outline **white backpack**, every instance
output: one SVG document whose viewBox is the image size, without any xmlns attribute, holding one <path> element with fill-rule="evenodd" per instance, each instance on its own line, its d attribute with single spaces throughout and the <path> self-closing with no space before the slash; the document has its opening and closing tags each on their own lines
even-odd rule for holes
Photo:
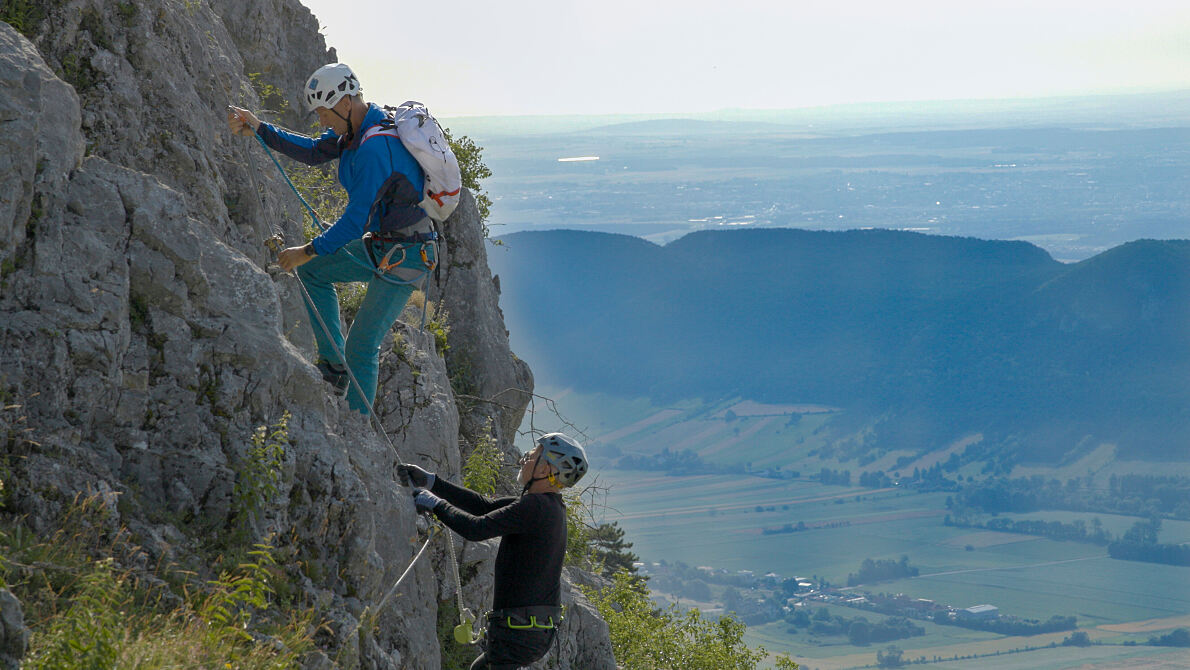
<svg viewBox="0 0 1190 670">
<path fill-rule="evenodd" d="M 407 101 L 396 108 L 385 106 L 384 110 L 390 114 L 389 121 L 378 124 L 365 133 L 365 140 L 373 134 L 389 134 L 394 128 L 399 139 L 423 169 L 425 180 L 423 196 L 420 206 L 434 221 L 445 221 L 459 204 L 462 183 L 459 165 L 440 126 L 421 102 Z"/>
</svg>

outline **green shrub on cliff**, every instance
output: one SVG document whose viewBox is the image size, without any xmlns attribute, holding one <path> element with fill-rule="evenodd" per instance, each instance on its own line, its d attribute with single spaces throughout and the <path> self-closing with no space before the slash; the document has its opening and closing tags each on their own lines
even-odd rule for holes
<svg viewBox="0 0 1190 670">
<path fill-rule="evenodd" d="M 673 607 L 659 611 L 648 598 L 647 590 L 639 579 L 625 572 L 614 575 L 611 585 L 601 590 L 583 588 L 585 593 L 608 623 L 616 660 L 624 670 L 655 670 L 679 668 L 686 670 L 752 670 L 768 655 L 763 647 L 751 650 L 743 643 L 744 624 L 733 617 L 725 616 L 716 620 L 704 618 L 696 608 L 682 613 Z M 777 670 L 796 670 L 798 665 L 783 655 L 775 659 Z"/>
<path fill-rule="evenodd" d="M 111 497 L 96 495 L 76 497 L 65 509 L 50 532 L 40 534 L 0 507 L 0 583 L 20 599 L 31 635 L 22 667 L 32 670 L 138 668 L 147 670 L 188 667 L 275 670 L 298 667 L 304 656 L 314 648 L 313 637 L 317 627 L 315 612 L 277 594 L 293 592 L 285 570 L 275 562 L 273 548 L 267 544 L 228 549 L 245 557 L 210 582 L 171 563 L 156 566 L 123 528 L 111 523 Z M 249 460 L 270 461 L 285 439 L 284 419 L 271 433 L 264 426 L 253 435 L 253 446 L 263 451 Z M 241 471 L 244 496 L 265 498 L 276 484 L 274 473 Z M 247 505 L 240 511 L 249 515 L 263 503 Z"/>
</svg>

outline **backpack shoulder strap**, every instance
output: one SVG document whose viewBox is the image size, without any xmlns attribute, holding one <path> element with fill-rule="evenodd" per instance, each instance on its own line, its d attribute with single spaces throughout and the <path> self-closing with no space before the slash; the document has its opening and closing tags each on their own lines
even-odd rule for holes
<svg viewBox="0 0 1190 670">
<path fill-rule="evenodd" d="M 395 125 L 389 118 L 370 127 L 363 135 L 360 144 L 362 144 L 372 138 L 378 136 L 383 136 L 399 138 Z"/>
</svg>

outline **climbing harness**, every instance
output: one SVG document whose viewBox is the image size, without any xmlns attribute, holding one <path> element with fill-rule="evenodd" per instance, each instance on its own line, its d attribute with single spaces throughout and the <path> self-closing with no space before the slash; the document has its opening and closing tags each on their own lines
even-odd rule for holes
<svg viewBox="0 0 1190 670">
<path fill-rule="evenodd" d="M 368 416 L 379 434 L 382 435 L 389 447 L 399 460 L 402 460 L 399 452 L 384 428 L 374 409 L 373 405 L 368 399 L 362 387 L 349 366 L 344 366 L 346 374 L 368 410 Z M 304 283 L 300 278 L 293 274 L 309 310 L 314 316 L 335 353 L 341 360 L 345 360 L 345 355 L 333 338 L 327 325 L 321 314 L 317 309 Z M 275 235 L 266 240 L 266 245 L 275 252 L 279 251 L 284 243 L 279 235 Z"/>
<path fill-rule="evenodd" d="M 393 284 L 413 285 L 424 280 L 423 291 L 424 295 L 421 328 L 425 327 L 429 298 L 430 275 L 438 266 L 438 232 L 432 230 L 403 235 L 380 235 L 369 231 L 363 239 L 369 260 L 361 259 L 344 249 L 340 250 L 358 264 L 369 269 L 379 279 Z M 438 533 L 446 536 L 460 622 L 453 630 L 453 637 L 459 644 L 470 645 L 482 640 L 482 629 L 476 633 L 475 626 L 476 617 L 463 603 L 461 580 L 453 536 L 440 522 L 435 522 L 428 537 L 409 565 L 374 609 L 378 614 L 412 569 Z M 323 231 L 328 230 L 310 205 L 297 189 L 272 151 L 260 136 L 256 134 L 256 138 L 316 225 Z M 292 273 L 295 278 L 310 312 L 314 314 L 326 338 L 339 358 L 345 361 L 345 356 L 331 335 L 330 330 L 314 303 L 304 283 L 296 273 Z M 372 405 L 349 366 L 344 366 L 351 383 L 364 401 L 373 424 L 400 460 L 400 455 L 376 414 Z M 392 274 L 406 259 L 409 247 L 419 244 L 419 252 L 423 267 L 416 277 L 406 280 Z M 281 235 L 274 235 L 265 242 L 276 254 L 283 246 Z M 375 255 L 375 247 L 391 243 L 391 248 L 378 260 Z M 434 259 L 429 258 L 426 245 L 433 245 Z M 362 617 L 351 634 L 357 632 L 363 621 Z M 393 255 L 399 252 L 399 257 L 394 260 Z"/>
<path fill-rule="evenodd" d="M 406 259 L 408 249 L 415 244 L 420 244 L 420 258 L 428 273 L 433 271 L 437 266 L 437 260 L 429 258 L 426 248 L 426 242 L 438 242 L 438 232 L 432 231 L 427 233 L 421 232 L 408 235 L 382 235 L 371 232 L 366 233 L 363 238 L 368 254 L 373 266 L 380 272 L 386 273 L 399 267 Z M 382 251 L 385 244 L 392 244 L 391 249 L 380 259 L 376 259 L 377 247 Z M 392 260 L 393 254 L 399 251 L 401 255 L 396 260 Z"/>
<path fill-rule="evenodd" d="M 547 630 L 556 629 L 562 620 L 562 607 L 544 606 L 527 606 L 496 610 L 491 611 L 487 615 L 488 620 L 503 627 L 513 630 Z"/>
<path fill-rule="evenodd" d="M 535 605 L 508 608 L 489 611 L 484 615 L 490 626 L 494 626 L 514 631 L 552 631 L 555 660 L 553 667 L 559 667 L 561 655 L 560 644 L 560 625 L 566 617 L 566 606 Z"/>
<path fill-rule="evenodd" d="M 428 300 L 429 277 L 434 268 L 427 265 L 416 277 L 406 280 L 393 275 L 365 259 L 360 258 L 345 249 L 341 249 L 352 261 L 372 272 L 377 278 L 390 284 L 403 285 L 415 285 L 424 280 L 423 292 L 427 293 Z M 296 188 L 292 181 L 274 153 L 261 136 L 254 135 L 284 179 L 291 190 L 305 208 L 312 220 L 319 229 L 325 232 L 329 228 L 321 220 L 312 207 Z M 435 249 L 435 264 L 436 266 L 438 236 L 436 232 L 425 233 L 418 243 L 422 244 L 422 260 L 428 260 L 424 245 L 431 244 Z M 425 319 L 425 303 L 423 303 L 423 328 Z"/>
</svg>

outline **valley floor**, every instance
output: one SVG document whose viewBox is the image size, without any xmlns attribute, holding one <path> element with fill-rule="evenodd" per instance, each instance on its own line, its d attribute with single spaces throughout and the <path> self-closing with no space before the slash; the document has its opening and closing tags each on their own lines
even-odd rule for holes
<svg viewBox="0 0 1190 670">
<path fill-rule="evenodd" d="M 1052 616 L 1074 616 L 1095 645 L 1081 648 L 1059 646 L 1071 631 L 1029 636 L 1009 636 L 916 620 L 926 635 L 895 641 L 907 660 L 924 657 L 940 668 L 1072 668 L 1127 667 L 1143 658 L 1161 664 L 1176 658 L 1190 668 L 1190 651 L 1142 646 L 1150 637 L 1190 625 L 1190 568 L 1109 559 L 1101 545 L 1058 541 L 1028 535 L 944 526 L 947 493 L 919 493 L 893 488 L 870 489 L 740 475 L 669 476 L 655 471 L 601 470 L 595 473 L 599 485 L 608 487 L 606 520 L 620 523 L 648 571 L 677 562 L 723 574 L 807 578 L 844 587 L 865 558 L 896 559 L 904 555 L 920 571 L 917 577 L 857 586 L 852 592 L 903 594 L 960 609 L 979 604 L 994 604 L 1002 614 L 1045 622 Z M 773 652 L 790 654 L 806 668 L 832 670 L 875 665 L 875 654 L 888 645 L 850 646 L 846 637 L 815 636 L 779 620 L 748 626 L 748 640 Z M 1009 516 L 1071 520 L 1099 517 L 1104 527 L 1119 533 L 1136 519 L 1117 515 L 1041 512 Z M 1163 542 L 1190 542 L 1190 522 L 1166 520 L 1162 527 Z M 879 622 L 884 614 L 831 603 L 830 614 Z M 724 588 L 711 583 L 712 603 L 720 602 Z M 805 531 L 772 532 L 801 522 Z M 806 602 L 810 612 L 825 605 L 816 601 Z M 692 599 L 678 596 L 679 605 L 692 605 Z"/>
</svg>

